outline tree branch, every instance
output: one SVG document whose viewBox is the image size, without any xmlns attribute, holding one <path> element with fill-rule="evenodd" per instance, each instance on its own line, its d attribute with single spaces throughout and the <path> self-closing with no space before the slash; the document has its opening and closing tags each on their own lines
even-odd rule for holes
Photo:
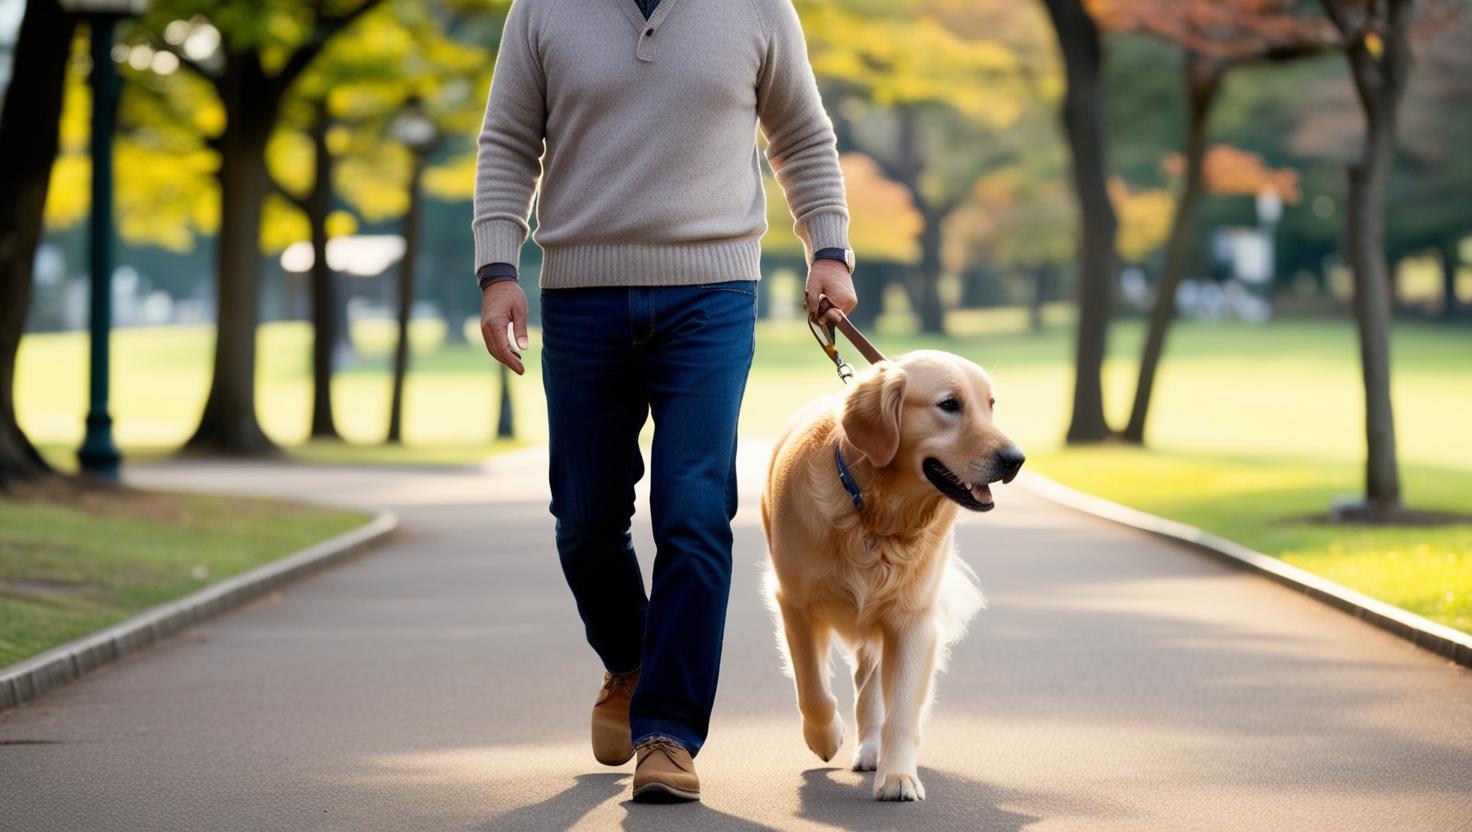
<svg viewBox="0 0 1472 832">
<path fill-rule="evenodd" d="M 308 40 L 292 53 L 280 70 L 270 80 L 271 94 L 278 98 L 284 95 L 285 91 L 322 51 L 333 36 L 349 26 L 369 11 L 379 5 L 380 0 L 364 0 L 361 4 L 345 14 L 332 16 L 319 17 Z"/>
<path fill-rule="evenodd" d="M 1347 43 L 1362 40 L 1366 28 L 1368 24 L 1368 17 L 1357 22 L 1351 20 L 1347 8 L 1337 0 L 1320 0 L 1320 4 L 1324 9 L 1326 15 L 1344 37 Z"/>
</svg>

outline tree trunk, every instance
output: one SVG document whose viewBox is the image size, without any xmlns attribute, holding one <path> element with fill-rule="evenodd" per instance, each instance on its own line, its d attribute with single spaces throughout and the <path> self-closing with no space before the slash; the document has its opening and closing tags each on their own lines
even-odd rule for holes
<svg viewBox="0 0 1472 832">
<path fill-rule="evenodd" d="M 231 103 L 227 97 L 228 122 L 219 142 L 221 165 L 218 173 L 221 202 L 220 230 L 217 239 L 217 330 L 211 387 L 198 428 L 186 446 L 186 450 L 241 455 L 269 454 L 279 450 L 258 424 L 255 408 L 255 343 L 259 321 L 260 237 L 262 210 L 269 183 L 264 151 L 275 116 L 249 112 L 244 98 Z M 225 84 L 225 90 L 238 89 L 243 97 L 254 92 L 247 83 Z"/>
<path fill-rule="evenodd" d="M 1030 328 L 1032 332 L 1041 332 L 1045 326 L 1044 314 L 1045 306 L 1053 294 L 1057 267 L 1050 263 L 1042 263 L 1033 270 L 1033 286 L 1034 290 L 1029 311 Z"/>
<path fill-rule="evenodd" d="M 1376 124 L 1372 118 L 1367 130 L 1364 155 L 1349 168 L 1347 238 L 1354 281 L 1354 307 L 1359 333 L 1365 400 L 1367 452 L 1366 479 L 1366 508 L 1373 514 L 1388 514 L 1399 507 L 1401 499 L 1390 378 L 1389 336 L 1392 300 L 1383 244 L 1383 205 L 1385 182 L 1393 156 L 1393 136 L 1386 124 Z"/>
<path fill-rule="evenodd" d="M 1081 221 L 1078 278 L 1078 318 L 1076 339 L 1074 402 L 1066 440 L 1071 444 L 1106 440 L 1111 434 L 1105 417 L 1102 393 L 1102 366 L 1107 349 L 1107 334 L 1114 291 L 1116 218 L 1107 190 L 1106 138 L 1103 124 L 1104 92 L 1101 74 L 1102 50 L 1098 28 L 1079 0 L 1044 0 L 1063 55 L 1067 85 L 1062 114 L 1072 162 L 1073 183 L 1079 201 Z"/>
<path fill-rule="evenodd" d="M 327 222 L 331 207 L 333 191 L 332 178 L 334 161 L 327 144 L 329 120 L 324 102 L 319 102 L 310 132 L 315 151 L 314 183 L 307 199 L 307 213 L 310 226 L 314 257 L 310 278 L 311 284 L 313 343 L 312 349 L 313 401 L 310 434 L 311 438 L 340 439 L 334 420 L 331 394 L 334 353 L 338 339 L 334 278 L 327 256 L 328 235 Z"/>
<path fill-rule="evenodd" d="M 1458 272 L 1461 262 L 1459 240 L 1452 238 L 1442 242 L 1440 250 L 1443 280 L 1443 304 L 1441 312 L 1443 317 L 1449 319 L 1457 317 L 1459 313 L 1459 304 L 1456 285 Z"/>
<path fill-rule="evenodd" d="M 405 250 L 400 266 L 398 324 L 398 337 L 395 351 L 389 425 L 386 441 L 392 444 L 402 443 L 402 418 L 404 387 L 409 367 L 409 333 L 415 290 L 415 275 L 420 239 L 419 223 L 421 208 L 420 181 L 424 167 L 424 160 L 422 156 L 415 159 L 409 182 L 409 205 L 405 220 Z"/>
<path fill-rule="evenodd" d="M 916 207 L 921 207 L 922 225 L 919 235 L 920 250 L 918 308 L 921 329 L 925 334 L 944 335 L 944 310 L 939 291 L 939 286 L 942 269 L 942 226 L 945 218 L 930 210 L 923 210 L 923 203 Z"/>
<path fill-rule="evenodd" d="M 1169 327 L 1174 315 L 1176 293 L 1187 266 L 1195 231 L 1196 212 L 1204 189 L 1204 163 L 1207 147 L 1207 130 L 1210 111 L 1220 86 L 1223 70 L 1219 64 L 1192 53 L 1187 56 L 1185 76 L 1188 106 L 1185 183 L 1177 204 L 1167 248 L 1166 258 L 1150 317 L 1130 419 L 1122 435 L 1129 441 L 1143 443 L 1155 378 Z"/>
<path fill-rule="evenodd" d="M 1365 515 L 1373 519 L 1393 516 L 1402 507 L 1392 400 L 1389 334 L 1392 320 L 1392 298 L 1384 241 L 1384 201 L 1386 185 L 1394 159 L 1396 124 L 1411 61 L 1409 39 L 1411 0 L 1390 0 L 1382 55 L 1374 55 L 1361 37 L 1348 47 L 1349 63 L 1365 119 L 1365 139 L 1361 157 L 1349 166 L 1346 237 L 1354 283 L 1354 310 L 1358 326 L 1364 388 L 1367 450 Z"/>
<path fill-rule="evenodd" d="M 28 311 L 36 249 L 43 230 L 44 210 L 52 166 L 56 155 L 67 62 L 75 20 L 62 12 L 55 0 L 31 0 L 27 4 L 13 53 L 12 76 L 0 117 L 0 201 L 0 488 L 52 471 L 19 427 L 15 404 L 15 363 Z"/>
</svg>

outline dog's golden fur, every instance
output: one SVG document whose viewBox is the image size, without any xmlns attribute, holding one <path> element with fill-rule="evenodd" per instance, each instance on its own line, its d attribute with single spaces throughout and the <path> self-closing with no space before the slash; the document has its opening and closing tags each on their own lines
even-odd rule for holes
<svg viewBox="0 0 1472 832">
<path fill-rule="evenodd" d="M 847 650 L 854 673 L 859 744 L 853 761 L 855 770 L 877 770 L 874 789 L 879 799 L 915 800 L 925 796 L 915 765 L 920 723 L 930 700 L 932 676 L 943 666 L 948 648 L 984 603 L 972 572 L 954 551 L 952 530 L 960 507 L 924 475 L 925 460 L 938 461 L 990 502 L 988 483 L 998 478 L 997 453 L 1014 446 L 993 422 L 993 391 L 989 378 L 977 365 L 948 353 L 921 351 L 880 363 L 859 376 L 845 394 L 816 402 L 791 419 L 774 452 L 762 501 L 762 514 L 771 556 L 768 588 L 783 637 L 808 746 L 825 761 L 834 757 L 843 740 L 843 722 L 829 684 L 828 660 L 831 637 L 835 634 Z M 862 492 L 864 507 L 859 513 L 836 473 L 834 446 L 839 446 Z"/>
</svg>

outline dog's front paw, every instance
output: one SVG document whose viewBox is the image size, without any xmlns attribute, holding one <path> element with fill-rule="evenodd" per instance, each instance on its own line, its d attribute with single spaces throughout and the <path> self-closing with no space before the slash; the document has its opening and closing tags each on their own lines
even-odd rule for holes
<svg viewBox="0 0 1472 832">
<path fill-rule="evenodd" d="M 878 742 L 862 743 L 855 754 L 852 770 L 861 772 L 872 771 L 876 770 L 879 758 L 880 748 Z"/>
<path fill-rule="evenodd" d="M 827 725 L 820 725 L 805 718 L 803 725 L 804 738 L 809 748 L 824 762 L 831 761 L 842 744 L 844 736 L 844 724 L 841 716 L 836 711 Z"/>
<path fill-rule="evenodd" d="M 883 801 L 916 801 L 925 799 L 925 790 L 917 775 L 912 773 L 897 772 L 876 777 L 874 791 L 876 799 Z"/>
</svg>

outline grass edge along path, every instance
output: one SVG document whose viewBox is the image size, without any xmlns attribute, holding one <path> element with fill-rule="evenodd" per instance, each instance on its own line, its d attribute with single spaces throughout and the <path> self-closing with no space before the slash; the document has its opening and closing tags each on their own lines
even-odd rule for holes
<svg viewBox="0 0 1472 832">
<path fill-rule="evenodd" d="M 0 667 L 10 665 L 236 574 L 289 555 L 360 526 L 372 518 L 362 513 L 274 500 L 90 486 L 65 478 L 17 488 L 0 499 L 0 628 Z"/>
<path fill-rule="evenodd" d="M 1154 515 L 1192 525 L 1460 631 L 1472 633 L 1472 522 L 1404 527 L 1329 523 L 1323 520 L 1334 500 L 1357 495 L 1362 471 L 1357 464 L 1308 459 L 1259 459 L 1123 446 L 1102 446 L 1045 452 L 1030 459 L 1029 466 L 1068 487 Z M 1472 502 L 1472 471 L 1410 464 L 1401 466 L 1409 505 L 1415 508 L 1465 513 Z"/>
</svg>

